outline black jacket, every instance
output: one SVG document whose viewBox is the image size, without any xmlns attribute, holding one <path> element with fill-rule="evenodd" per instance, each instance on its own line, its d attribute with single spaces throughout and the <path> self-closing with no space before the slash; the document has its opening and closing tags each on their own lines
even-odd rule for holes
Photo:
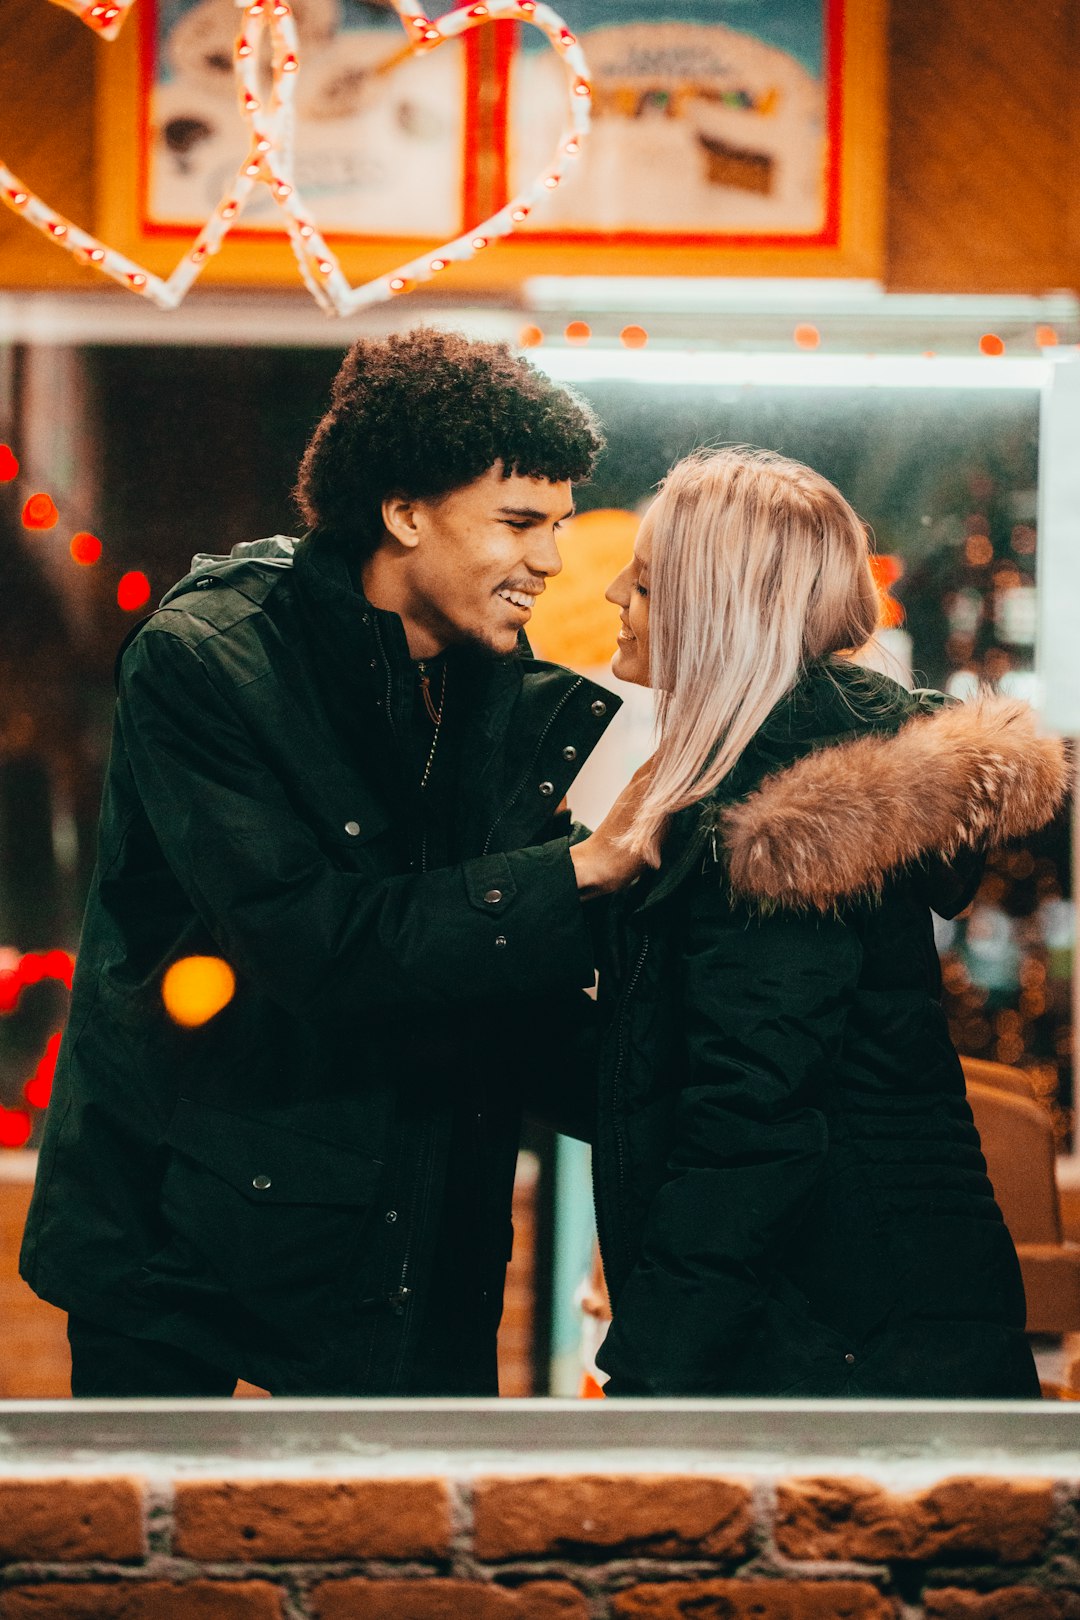
<svg viewBox="0 0 1080 1620">
<path fill-rule="evenodd" d="M 474 1323 L 475 1364 L 463 1387 L 493 1389 L 494 1337 L 511 1238 L 510 1205 L 520 1107 L 531 1078 L 552 1079 L 564 1066 L 574 1022 L 587 1015 L 594 956 L 573 876 L 562 796 L 619 705 L 611 695 L 563 669 L 520 657 L 450 654 L 446 726 L 453 776 L 432 801 L 421 795 L 411 724 L 416 685 L 400 619 L 365 602 L 338 552 L 280 538 L 201 560 L 124 651 L 99 850 L 22 1257 L 23 1275 L 45 1299 L 106 1326 L 183 1347 L 277 1393 L 388 1393 L 410 1389 L 422 1325 L 433 1331 L 431 1298 L 449 1172 L 469 1205 L 453 1285 L 464 1318 Z M 175 960 L 194 955 L 223 956 L 237 974 L 234 999 L 203 1027 L 179 1028 L 162 1007 L 162 976 Z M 449 864 L 427 870 L 431 837 Z"/>
<path fill-rule="evenodd" d="M 971 899 L 987 841 L 1016 835 L 1048 820 L 1065 790 L 1061 744 L 1036 737 L 1024 706 L 993 699 L 954 709 L 838 660 L 814 667 L 766 722 L 732 774 L 710 798 L 675 817 L 660 872 L 618 901 L 606 982 L 608 1013 L 595 1166 L 598 1225 L 615 1318 L 599 1357 L 613 1395 L 1037 1396 L 1017 1260 L 990 1186 L 943 1013 L 929 907 L 951 916 Z"/>
</svg>

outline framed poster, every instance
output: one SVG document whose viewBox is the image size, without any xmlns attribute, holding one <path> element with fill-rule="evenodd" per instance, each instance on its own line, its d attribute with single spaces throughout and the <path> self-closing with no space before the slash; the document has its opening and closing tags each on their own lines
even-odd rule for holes
<svg viewBox="0 0 1080 1620">
<path fill-rule="evenodd" d="M 884 0 L 684 0 L 675 14 L 664 0 L 558 0 L 558 8 L 581 42 L 594 79 L 592 132 L 579 164 L 518 234 L 448 272 L 439 284 L 448 291 L 515 285 L 527 276 L 549 274 L 873 276 L 879 273 L 883 206 Z M 382 273 L 400 259 L 465 231 L 527 185 L 550 158 L 566 111 L 561 64 L 538 30 L 523 23 L 488 24 L 420 59 L 410 55 L 389 0 L 293 0 L 303 53 L 297 87 L 297 181 L 354 282 Z M 237 108 L 231 61 L 238 14 L 234 0 L 143 0 L 121 37 L 103 56 L 98 175 L 100 235 L 166 275 L 209 213 L 247 148 Z M 204 275 L 208 281 L 296 285 L 296 270 L 278 211 L 260 188 Z"/>
</svg>

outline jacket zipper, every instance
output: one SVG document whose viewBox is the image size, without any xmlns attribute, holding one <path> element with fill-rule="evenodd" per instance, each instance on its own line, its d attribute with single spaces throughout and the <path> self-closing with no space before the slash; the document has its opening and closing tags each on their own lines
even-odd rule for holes
<svg viewBox="0 0 1080 1620">
<path fill-rule="evenodd" d="M 620 1204 L 625 1183 L 625 1146 L 618 1108 L 618 1088 L 625 1062 L 627 1015 L 649 950 L 649 937 L 645 933 L 637 960 L 623 996 L 618 1018 L 617 1032 L 617 1056 L 611 1091 L 611 1105 L 616 1147 L 616 1187 Z M 607 1262 L 601 1241 L 601 1257 L 606 1267 Z M 600 1237 L 598 1221 L 598 1242 Z"/>
<path fill-rule="evenodd" d="M 584 685 L 584 678 L 578 677 L 563 695 L 559 702 L 552 711 L 526 767 L 510 798 L 506 802 L 489 831 L 481 852 L 483 856 L 490 852 L 491 843 L 497 829 L 514 805 L 524 789 L 548 735 L 559 715 L 577 689 Z"/>
</svg>

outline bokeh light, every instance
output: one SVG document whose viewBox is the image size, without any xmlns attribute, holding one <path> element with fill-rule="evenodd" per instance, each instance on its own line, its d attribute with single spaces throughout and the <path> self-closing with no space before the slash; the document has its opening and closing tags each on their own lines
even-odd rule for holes
<svg viewBox="0 0 1080 1620">
<path fill-rule="evenodd" d="M 19 463 L 12 449 L 6 444 L 0 444 L 0 483 L 10 482 L 19 474 Z"/>
<path fill-rule="evenodd" d="M 162 995 L 167 1013 L 176 1023 L 188 1028 L 197 1027 L 209 1021 L 230 1002 L 235 992 L 235 973 L 222 958 L 207 956 L 191 956 L 177 961 L 167 970 L 162 983 Z"/>
<path fill-rule="evenodd" d="M 23 506 L 22 515 L 22 524 L 28 529 L 39 531 L 48 530 L 55 526 L 59 518 L 59 512 L 51 496 L 44 492 L 37 492 L 29 497 Z"/>
<path fill-rule="evenodd" d="M 150 583 L 145 573 L 135 570 L 125 573 L 120 579 L 117 589 L 117 602 L 121 609 L 130 612 L 139 611 L 150 599 Z"/>
<path fill-rule="evenodd" d="M 632 349 L 642 349 L 648 344 L 648 333 L 641 325 L 631 324 L 624 327 L 620 333 L 621 342 L 626 347 Z"/>
<path fill-rule="evenodd" d="M 544 334 L 540 328 L 533 324 L 527 324 L 521 328 L 518 337 L 519 347 L 524 349 L 539 346 L 543 341 Z"/>
<path fill-rule="evenodd" d="M 986 333 L 980 338 L 979 347 L 982 354 L 988 356 L 999 356 L 1004 353 L 1005 345 L 1003 341 L 996 333 Z"/>
<path fill-rule="evenodd" d="M 819 330 L 813 324 L 801 323 L 795 327 L 793 334 L 794 341 L 797 346 L 804 349 L 815 349 L 820 345 L 821 339 Z"/>
<path fill-rule="evenodd" d="M 72 537 L 69 548 L 72 559 L 81 566 L 92 566 L 98 562 L 102 554 L 102 541 L 88 531 L 79 531 Z"/>
<path fill-rule="evenodd" d="M 569 345 L 582 345 L 588 343 L 592 335 L 591 327 L 585 321 L 572 321 L 565 327 L 564 336 Z"/>
</svg>

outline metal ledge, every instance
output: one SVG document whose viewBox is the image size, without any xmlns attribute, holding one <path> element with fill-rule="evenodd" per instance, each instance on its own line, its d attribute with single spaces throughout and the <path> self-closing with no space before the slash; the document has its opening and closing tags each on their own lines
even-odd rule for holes
<svg viewBox="0 0 1080 1620">
<path fill-rule="evenodd" d="M 274 1399 L 173 1402 L 160 1400 L 0 1402 L 0 1472 L 73 1464 L 82 1469 L 138 1465 L 176 1469 L 297 1463 L 319 1469 L 344 1458 L 351 1468 L 507 1465 L 512 1456 L 520 1469 L 523 1453 L 535 1468 L 675 1466 L 817 1468 L 895 1462 L 983 1471 L 1067 1474 L 1080 1472 L 1080 1404 L 1047 1402 L 775 1401 L 377 1400 Z"/>
</svg>

